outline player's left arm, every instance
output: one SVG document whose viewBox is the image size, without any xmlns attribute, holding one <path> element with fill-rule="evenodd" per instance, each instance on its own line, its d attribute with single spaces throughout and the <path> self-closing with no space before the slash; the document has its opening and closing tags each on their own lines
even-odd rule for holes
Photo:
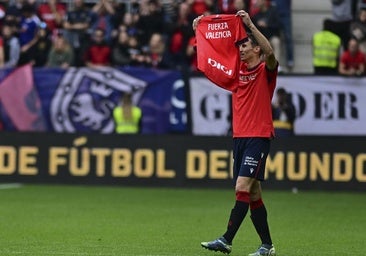
<svg viewBox="0 0 366 256">
<path fill-rule="evenodd" d="M 243 10 L 239 10 L 236 15 L 238 15 L 242 17 L 243 21 L 248 28 L 251 32 L 256 40 L 263 53 L 265 62 L 267 67 L 269 70 L 273 70 L 277 67 L 278 63 L 278 61 L 275 56 L 273 49 L 268 40 L 258 29 L 254 24 L 251 19 L 248 13 Z"/>
</svg>

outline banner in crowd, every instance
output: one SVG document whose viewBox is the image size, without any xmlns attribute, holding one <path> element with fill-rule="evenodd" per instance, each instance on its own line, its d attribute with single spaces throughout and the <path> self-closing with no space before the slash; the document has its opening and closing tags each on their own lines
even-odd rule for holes
<svg viewBox="0 0 366 256">
<path fill-rule="evenodd" d="M 46 131 L 46 124 L 43 116 L 40 99 L 34 85 L 33 74 L 31 65 L 26 65 L 21 67 L 8 75 L 0 84 L 0 101 L 12 122 L 18 131 Z"/>
<path fill-rule="evenodd" d="M 366 96 L 366 78 L 325 77 L 313 76 L 278 76 L 277 88 L 282 87 L 288 91 L 296 109 L 295 134 L 300 135 L 366 135 L 366 101 L 364 100 Z M 230 121 L 228 118 L 231 108 L 228 103 L 231 97 L 230 92 L 218 88 L 207 79 L 203 77 L 196 77 L 190 79 L 190 99 L 192 103 L 192 128 L 195 135 L 226 135 Z"/>
<path fill-rule="evenodd" d="M 190 97 L 191 107 L 192 129 L 192 133 L 196 135 L 226 135 L 231 127 L 230 122 L 231 124 L 231 107 L 230 92 L 219 87 L 209 80 L 205 78 L 193 78 L 190 82 Z"/>
<path fill-rule="evenodd" d="M 113 108 L 119 103 L 121 96 L 124 92 L 133 92 L 133 102 L 141 108 L 143 113 L 142 124 L 142 134 L 157 134 L 173 132 L 186 132 L 187 128 L 186 106 L 185 92 L 180 73 L 176 71 L 167 71 L 143 68 L 125 68 L 117 69 L 108 67 L 95 69 L 85 68 L 70 68 L 66 70 L 58 69 L 34 68 L 32 72 L 27 65 L 27 69 L 23 67 L 17 69 L 13 72 L 7 71 L 0 73 L 0 96 L 18 100 L 12 101 L 1 100 L 2 116 L 5 129 L 10 130 L 25 130 L 32 131 L 39 130 L 29 126 L 30 121 L 35 122 L 34 112 L 37 106 L 41 106 L 40 116 L 44 117 L 45 130 L 63 133 L 85 132 L 100 133 L 112 133 L 115 129 L 112 114 Z M 18 126 L 26 121 L 28 126 Z M 22 112 L 22 114 L 16 114 L 16 110 Z M 34 97 L 25 96 L 25 93 Z"/>
</svg>

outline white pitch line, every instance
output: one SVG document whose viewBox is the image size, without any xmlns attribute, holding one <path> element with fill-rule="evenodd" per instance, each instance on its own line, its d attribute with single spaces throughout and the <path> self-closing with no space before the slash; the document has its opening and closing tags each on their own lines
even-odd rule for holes
<svg viewBox="0 0 366 256">
<path fill-rule="evenodd" d="M 19 183 L 11 183 L 7 184 L 0 184 L 0 189 L 14 189 L 19 188 L 23 186 L 23 184 Z"/>
</svg>

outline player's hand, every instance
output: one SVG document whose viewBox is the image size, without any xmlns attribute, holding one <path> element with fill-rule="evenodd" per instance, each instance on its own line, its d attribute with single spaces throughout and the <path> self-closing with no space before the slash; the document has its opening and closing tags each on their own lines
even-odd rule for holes
<svg viewBox="0 0 366 256">
<path fill-rule="evenodd" d="M 246 11 L 242 10 L 238 11 L 236 14 L 236 16 L 240 16 L 242 19 L 245 25 L 249 27 L 252 25 L 253 25 L 253 23 L 249 15 Z"/>
<path fill-rule="evenodd" d="M 197 26 L 199 22 L 204 16 L 205 15 L 201 15 L 199 16 L 193 20 L 192 27 L 194 32 L 195 31 L 196 31 Z"/>
</svg>

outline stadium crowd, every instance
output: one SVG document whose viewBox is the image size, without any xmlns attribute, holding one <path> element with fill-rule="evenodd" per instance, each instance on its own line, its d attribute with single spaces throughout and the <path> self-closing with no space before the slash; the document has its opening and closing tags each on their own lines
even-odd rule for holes
<svg viewBox="0 0 366 256">
<path fill-rule="evenodd" d="M 30 62 L 36 67 L 57 67 L 66 68 L 70 66 L 139 66 L 196 71 L 196 62 L 194 46 L 195 40 L 191 25 L 194 18 L 202 14 L 233 14 L 242 9 L 247 10 L 258 28 L 269 39 L 279 60 L 281 55 L 286 57 L 280 68 L 284 66 L 287 71 L 292 71 L 295 64 L 292 34 L 292 0 L 134 0 L 130 1 L 106 0 L 2 0 L 0 4 L 0 67 L 14 67 Z M 333 15 L 331 29 L 340 38 L 343 48 L 337 48 L 336 67 L 332 67 L 335 73 L 357 75 L 364 74 L 364 67 L 354 72 L 348 72 L 350 64 L 355 59 L 360 62 L 365 59 L 366 25 L 366 4 L 364 0 L 329 0 L 332 4 Z M 357 41 L 350 44 L 359 49 L 358 58 L 352 53 L 344 53 L 348 48 L 348 41 L 351 37 Z M 314 56 L 314 69 L 317 74 L 317 61 L 321 65 L 330 65 L 318 59 L 324 52 L 320 52 L 319 56 Z M 324 46 L 313 43 L 314 48 Z M 282 55 L 281 49 L 286 50 Z"/>
<path fill-rule="evenodd" d="M 366 63 L 366 1 L 362 0 L 331 0 L 332 13 L 332 17 L 324 19 L 322 30 L 317 32 L 313 35 L 312 48 L 313 46 L 313 64 L 315 74 L 324 75 L 364 76 Z"/>
<path fill-rule="evenodd" d="M 68 1 L 50 0 L 43 1 L 31 0 L 9 0 L 0 2 L 1 41 L 0 46 L 0 67 L 14 67 L 30 62 L 36 67 L 59 67 L 66 68 L 70 66 L 121 66 L 128 65 L 164 68 L 196 70 L 196 64 L 194 46 L 194 35 L 191 25 L 193 19 L 199 15 L 217 13 L 232 14 L 241 9 L 249 10 L 252 16 L 260 14 L 256 20 L 265 29 L 268 36 L 278 37 L 280 20 L 274 17 L 272 9 L 267 10 L 271 3 L 266 0 L 185 0 L 178 1 L 168 0 L 150 0 L 130 1 L 102 0 L 87 2 L 83 0 L 72 0 Z M 290 17 L 291 1 L 271 0 L 285 5 L 280 9 L 286 11 L 279 14 L 286 18 Z M 289 48 L 288 66 L 293 66 L 293 49 Z M 272 24 L 268 30 L 268 24 L 262 23 L 269 14 Z M 291 33 L 286 38 L 292 48 Z M 262 10 L 261 3 L 266 3 L 266 8 Z M 290 25 L 286 31 L 292 31 Z"/>
</svg>

